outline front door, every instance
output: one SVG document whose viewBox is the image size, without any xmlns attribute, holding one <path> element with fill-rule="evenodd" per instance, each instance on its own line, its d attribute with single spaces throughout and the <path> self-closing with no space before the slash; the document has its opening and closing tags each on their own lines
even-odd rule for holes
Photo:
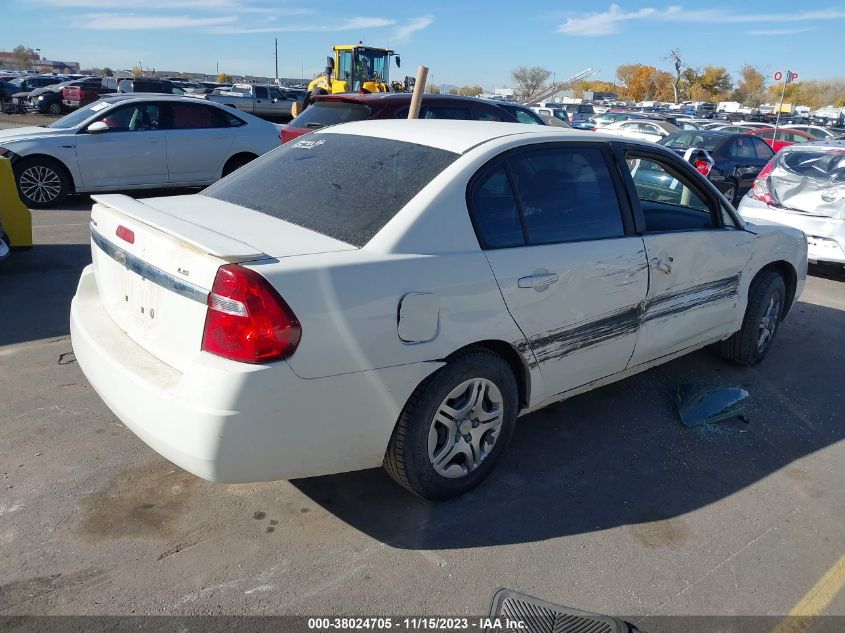
<svg viewBox="0 0 845 633">
<path fill-rule="evenodd" d="M 644 232 L 643 238 L 648 259 L 650 283 L 635 350 L 629 366 L 635 366 L 731 333 L 739 303 L 738 291 L 741 274 L 751 253 L 752 234 L 732 226 L 733 221 L 716 196 L 700 183 L 680 164 L 681 160 L 637 148 L 629 148 L 624 156 L 630 169 L 630 189 L 639 207 L 635 212 Z"/>
<path fill-rule="evenodd" d="M 137 103 L 118 107 L 110 110 L 97 120 L 109 126 L 107 131 L 92 133 L 83 130 L 77 134 L 75 139 L 78 167 L 85 188 L 111 188 L 165 184 L 168 179 L 166 148 L 166 132 L 160 128 L 161 110 L 156 103 Z"/>
<path fill-rule="evenodd" d="M 612 176 L 606 160 L 612 160 L 600 144 L 564 144 L 518 150 L 486 168 L 476 180 L 471 193 L 473 222 L 510 313 L 528 341 L 534 357 L 539 363 L 549 397 L 623 370 L 634 349 L 641 302 L 646 298 L 648 276 L 643 241 L 631 232 L 633 222 L 616 195 L 618 178 Z"/>
</svg>

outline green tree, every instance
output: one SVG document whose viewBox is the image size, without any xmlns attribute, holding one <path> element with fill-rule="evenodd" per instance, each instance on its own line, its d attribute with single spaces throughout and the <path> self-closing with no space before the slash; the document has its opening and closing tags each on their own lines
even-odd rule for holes
<svg viewBox="0 0 845 633">
<path fill-rule="evenodd" d="M 109 67 L 105 67 L 103 70 L 103 75 L 106 77 L 113 77 L 114 75 L 114 71 Z"/>
<path fill-rule="evenodd" d="M 740 70 L 736 88 L 732 96 L 733 99 L 748 106 L 755 107 L 759 106 L 764 101 L 766 96 L 765 87 L 765 77 L 756 67 L 746 64 Z"/>
</svg>

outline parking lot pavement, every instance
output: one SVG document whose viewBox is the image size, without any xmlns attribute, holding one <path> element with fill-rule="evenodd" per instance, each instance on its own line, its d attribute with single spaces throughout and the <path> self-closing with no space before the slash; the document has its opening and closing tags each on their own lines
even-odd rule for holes
<svg viewBox="0 0 845 633">
<path fill-rule="evenodd" d="M 0 614 L 482 614 L 496 589 L 504 586 L 560 604 L 637 619 L 650 614 L 787 614 L 842 556 L 845 539 L 845 408 L 841 389 L 845 352 L 845 276 L 814 276 L 784 325 L 767 361 L 751 370 L 726 365 L 708 349 L 521 419 L 508 453 L 487 483 L 462 499 L 436 505 L 413 498 L 376 470 L 297 481 L 225 486 L 201 481 L 164 461 L 115 419 L 97 397 L 74 362 L 68 331 L 68 308 L 78 274 L 90 257 L 87 241 L 88 202 L 80 199 L 64 210 L 34 211 L 36 248 L 14 254 L 0 271 Z M 748 423 L 734 422 L 691 429 L 681 426 L 673 409 L 672 388 L 687 381 L 745 386 L 753 398 Z M 812 604 L 821 613 L 845 615 L 845 596 L 827 586 L 829 599 Z"/>
</svg>

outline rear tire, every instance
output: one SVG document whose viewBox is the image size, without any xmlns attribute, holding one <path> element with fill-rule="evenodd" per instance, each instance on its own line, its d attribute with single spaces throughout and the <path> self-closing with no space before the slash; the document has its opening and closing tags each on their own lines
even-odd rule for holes
<svg viewBox="0 0 845 633">
<path fill-rule="evenodd" d="M 749 300 L 741 329 L 720 344 L 720 352 L 723 357 L 739 365 L 750 366 L 761 362 L 769 352 L 784 311 L 786 292 L 786 288 L 782 275 L 773 271 L 762 272 L 752 283 L 749 293 Z"/>
<path fill-rule="evenodd" d="M 21 200 L 27 207 L 36 209 L 47 208 L 61 204 L 70 192 L 70 178 L 65 168 L 58 161 L 45 157 L 36 157 L 22 160 L 14 167 L 15 180 Z"/>
<path fill-rule="evenodd" d="M 57 103 L 53 103 L 49 105 L 47 113 L 52 116 L 59 116 L 62 112 L 62 108 L 61 104 Z"/>
<path fill-rule="evenodd" d="M 431 500 L 444 500 L 458 496 L 477 486 L 489 475 L 511 438 L 518 410 L 518 387 L 511 368 L 500 356 L 484 349 L 473 349 L 459 354 L 418 386 L 406 404 L 398 420 L 386 452 L 383 465 L 388 474 L 399 484 L 416 495 Z"/>
</svg>

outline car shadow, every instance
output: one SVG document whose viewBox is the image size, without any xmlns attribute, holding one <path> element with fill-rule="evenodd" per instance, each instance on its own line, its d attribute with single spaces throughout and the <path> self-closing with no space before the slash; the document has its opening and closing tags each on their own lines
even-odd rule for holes
<svg viewBox="0 0 845 633">
<path fill-rule="evenodd" d="M 69 319 L 70 305 L 81 271 L 91 260 L 91 253 L 89 244 L 39 244 L 29 249 L 13 250 L 9 258 L 0 264 L 0 346 L 47 338 L 61 337 L 69 334 Z"/>
<path fill-rule="evenodd" d="M 808 275 L 814 276 L 841 282 L 845 282 L 845 265 L 839 264 L 833 264 L 823 263 L 821 264 L 808 264 Z"/>
<path fill-rule="evenodd" d="M 798 302 L 784 325 L 769 356 L 760 366 L 745 369 L 724 363 L 712 349 L 705 349 L 662 366 L 521 418 L 508 450 L 487 483 L 458 499 L 438 504 L 418 499 L 397 486 L 379 469 L 293 481 L 300 491 L 353 527 L 393 547 L 409 549 L 453 549 L 530 542 L 636 524 L 650 524 L 659 535 L 666 520 L 711 504 L 752 484 L 800 458 L 845 438 L 845 417 L 828 390 L 845 359 L 845 312 L 839 310 Z M 752 394 L 748 423 L 737 420 L 690 429 L 680 424 L 672 397 L 679 383 L 743 386 Z"/>
</svg>

